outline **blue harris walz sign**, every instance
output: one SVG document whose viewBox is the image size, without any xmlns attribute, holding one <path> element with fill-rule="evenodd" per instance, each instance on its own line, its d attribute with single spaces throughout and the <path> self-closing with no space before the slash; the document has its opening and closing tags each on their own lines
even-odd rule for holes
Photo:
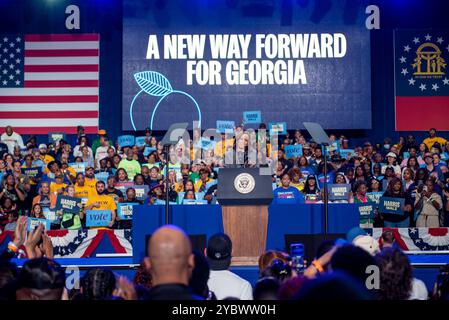
<svg viewBox="0 0 449 320">
<path fill-rule="evenodd" d="M 379 211 L 383 213 L 395 214 L 399 215 L 403 215 L 403 209 L 405 201 L 405 199 L 401 198 L 381 197 L 379 201 Z"/>
</svg>

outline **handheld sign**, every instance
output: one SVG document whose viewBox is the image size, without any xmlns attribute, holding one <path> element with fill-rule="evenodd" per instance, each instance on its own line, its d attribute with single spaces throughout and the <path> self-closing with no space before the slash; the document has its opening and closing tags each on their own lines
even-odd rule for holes
<svg viewBox="0 0 449 320">
<path fill-rule="evenodd" d="M 135 137 L 131 135 L 123 135 L 118 137 L 118 143 L 120 147 L 131 147 L 135 145 Z"/>
<path fill-rule="evenodd" d="M 403 215 L 403 207 L 406 199 L 400 198 L 381 197 L 379 203 L 379 211 L 383 213 L 395 214 L 399 215 Z"/>
<path fill-rule="evenodd" d="M 50 143 L 54 143 L 61 140 L 66 140 L 66 134 L 63 132 L 50 132 L 48 135 L 48 139 Z"/>
<path fill-rule="evenodd" d="M 140 136 L 135 138 L 135 144 L 137 147 L 141 147 L 145 145 L 146 143 L 145 141 L 147 137 L 145 136 Z"/>
<path fill-rule="evenodd" d="M 141 185 L 137 186 L 132 187 L 135 189 L 136 199 L 140 200 L 144 200 L 149 197 L 148 196 L 149 186 L 147 185 Z"/>
<path fill-rule="evenodd" d="M 86 226 L 89 227 L 107 227 L 109 224 L 112 218 L 112 214 L 111 210 L 87 210 L 86 213 Z"/>
<path fill-rule="evenodd" d="M 340 154 L 341 158 L 345 159 L 354 157 L 355 153 L 355 150 L 353 149 L 340 149 Z"/>
<path fill-rule="evenodd" d="M 321 174 L 317 177 L 318 181 L 318 185 L 320 189 L 323 189 L 324 187 L 325 178 L 324 174 Z M 334 178 L 334 174 L 331 172 L 326 175 L 326 184 L 331 184 Z"/>
<path fill-rule="evenodd" d="M 329 200 L 333 201 L 338 200 L 348 200 L 349 196 L 349 193 L 351 189 L 351 185 L 349 184 L 330 184 L 332 185 L 328 185 L 328 188 Z"/>
<path fill-rule="evenodd" d="M 258 124 L 262 122 L 261 117 L 261 111 L 247 111 L 243 112 L 243 119 L 245 124 Z"/>
<path fill-rule="evenodd" d="M 325 149 L 326 155 L 329 155 L 332 151 L 332 153 L 339 152 L 340 152 L 340 143 L 339 141 L 335 141 L 330 144 L 331 145 L 324 147 L 323 145 L 322 147 L 323 155 Z"/>
<path fill-rule="evenodd" d="M 65 212 L 75 214 L 79 214 L 80 210 L 80 208 L 82 205 L 82 201 L 80 198 L 76 198 L 67 196 L 59 196 L 57 197 L 56 206 L 56 211 L 62 210 Z"/>
<path fill-rule="evenodd" d="M 290 159 L 294 157 L 298 157 L 302 155 L 303 153 L 303 146 L 299 144 L 297 145 L 289 145 L 284 147 L 284 151 L 287 159 Z"/>
<path fill-rule="evenodd" d="M 76 173 L 85 173 L 85 170 L 87 166 L 87 162 L 78 162 L 74 163 L 69 163 L 69 167 L 70 167 L 75 170 Z"/>
<path fill-rule="evenodd" d="M 208 150 L 213 150 L 215 147 L 216 142 L 208 139 L 202 138 L 201 139 L 198 144 L 198 145 L 201 149 Z"/>
<path fill-rule="evenodd" d="M 235 122 L 233 121 L 217 120 L 216 122 L 217 132 L 222 133 L 232 133 L 234 130 L 235 126 Z"/>
<path fill-rule="evenodd" d="M 358 208 L 361 220 L 362 219 L 374 219 L 375 215 L 375 204 L 370 203 L 372 204 L 362 203 L 364 204 L 358 204 Z"/>
<path fill-rule="evenodd" d="M 29 231 L 33 230 L 38 227 L 39 224 L 44 224 L 44 230 L 50 230 L 51 226 L 51 221 L 45 219 L 33 218 L 28 218 L 28 223 L 27 230 Z"/>
<path fill-rule="evenodd" d="M 107 184 L 107 180 L 110 175 L 110 173 L 106 172 L 100 172 L 95 174 L 95 179 L 99 181 L 103 181 L 106 185 Z"/>
<path fill-rule="evenodd" d="M 139 204 L 135 203 L 120 203 L 118 206 L 117 210 L 117 214 L 120 219 L 123 220 L 132 220 L 133 214 L 133 207 Z"/>
<path fill-rule="evenodd" d="M 29 178 L 38 178 L 41 176 L 42 172 L 42 167 L 34 167 L 30 168 L 22 168 L 21 170 L 23 175 L 24 175 Z"/>
<path fill-rule="evenodd" d="M 145 157 L 150 155 L 152 152 L 156 151 L 156 148 L 147 146 L 144 149 L 143 154 Z"/>
<path fill-rule="evenodd" d="M 410 158 L 410 153 L 408 152 L 404 152 L 403 154 L 403 158 L 406 159 Z"/>
<path fill-rule="evenodd" d="M 379 204 L 380 198 L 382 197 L 383 193 L 384 192 L 368 192 L 370 193 L 366 193 L 366 195 L 370 202 L 375 202 L 373 203 Z"/>
<path fill-rule="evenodd" d="M 270 123 L 269 124 L 269 130 L 270 134 L 276 134 L 285 135 L 287 131 L 287 126 L 286 122 L 272 122 Z"/>
<path fill-rule="evenodd" d="M 207 204 L 209 203 L 205 200 L 189 199 L 183 199 L 183 200 L 182 204 L 187 205 L 196 205 Z"/>
<path fill-rule="evenodd" d="M 53 222 L 57 221 L 58 220 L 58 216 L 57 216 L 55 211 L 50 210 L 50 208 L 46 207 L 47 208 L 42 208 L 43 216 L 44 214 L 45 219 L 50 221 Z"/>
</svg>

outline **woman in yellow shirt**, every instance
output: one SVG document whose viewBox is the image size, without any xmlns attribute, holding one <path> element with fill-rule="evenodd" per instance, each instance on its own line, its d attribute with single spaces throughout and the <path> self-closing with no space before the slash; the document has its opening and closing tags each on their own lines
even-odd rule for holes
<svg viewBox="0 0 449 320">
<path fill-rule="evenodd" d="M 63 194 L 65 189 L 68 185 L 67 184 L 63 182 L 64 177 L 62 172 L 59 171 L 55 173 L 55 181 L 51 182 L 50 187 L 50 192 L 53 194 L 58 195 Z"/>
</svg>

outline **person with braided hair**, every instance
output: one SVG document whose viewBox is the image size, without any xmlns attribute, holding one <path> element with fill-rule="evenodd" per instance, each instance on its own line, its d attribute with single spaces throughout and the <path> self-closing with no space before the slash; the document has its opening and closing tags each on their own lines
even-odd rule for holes
<svg viewBox="0 0 449 320">
<path fill-rule="evenodd" d="M 112 298 L 114 289 L 116 288 L 116 279 L 114 273 L 109 269 L 96 268 L 98 269 L 92 269 L 87 272 L 81 280 L 81 295 L 83 300 L 108 300 Z"/>
</svg>

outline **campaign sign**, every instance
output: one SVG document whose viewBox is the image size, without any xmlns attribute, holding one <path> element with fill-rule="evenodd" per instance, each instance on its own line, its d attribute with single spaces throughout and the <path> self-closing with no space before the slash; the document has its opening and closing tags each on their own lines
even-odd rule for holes
<svg viewBox="0 0 449 320">
<path fill-rule="evenodd" d="M 366 195 L 370 202 L 375 202 L 373 203 L 379 204 L 380 198 L 382 197 L 383 193 L 384 192 L 368 192 L 370 193 L 366 193 Z"/>
<path fill-rule="evenodd" d="M 118 143 L 120 147 L 130 147 L 135 145 L 135 137 L 131 135 L 123 135 L 118 137 Z"/>
<path fill-rule="evenodd" d="M 75 170 L 76 173 L 85 173 L 85 170 L 87 166 L 87 162 L 78 162 L 74 163 L 69 163 L 69 167 L 70 167 Z"/>
<path fill-rule="evenodd" d="M 139 204 L 135 203 L 119 203 L 117 209 L 117 213 L 118 217 L 122 220 L 132 220 L 133 214 L 133 207 Z"/>
<path fill-rule="evenodd" d="M 340 151 L 340 143 L 339 141 L 335 141 L 328 146 L 325 146 L 327 147 L 322 146 L 322 150 L 326 149 L 326 155 L 329 155 L 329 153 L 335 153 Z"/>
<path fill-rule="evenodd" d="M 107 184 L 107 180 L 110 175 L 110 173 L 108 172 L 100 172 L 95 174 L 95 179 L 99 181 L 103 181 L 106 185 Z"/>
<path fill-rule="evenodd" d="M 148 196 L 149 186 L 147 185 L 141 185 L 137 186 L 137 185 L 133 187 L 135 190 L 136 195 L 136 199 L 140 200 L 144 200 L 149 197 Z"/>
<path fill-rule="evenodd" d="M 341 158 L 345 159 L 349 158 L 352 158 L 355 154 L 355 150 L 353 149 L 340 149 L 340 154 Z"/>
<path fill-rule="evenodd" d="M 332 185 L 328 185 L 328 192 L 329 200 L 333 201 L 336 200 L 348 200 L 349 196 L 349 191 L 350 193 L 351 188 L 350 184 L 330 184 Z"/>
<path fill-rule="evenodd" d="M 29 178 L 37 178 L 41 176 L 42 172 L 42 167 L 34 167 L 30 168 L 22 168 L 21 170 L 23 175 L 24 175 Z"/>
<path fill-rule="evenodd" d="M 380 212 L 385 213 L 403 215 L 403 207 L 406 199 L 400 198 L 381 197 L 379 203 L 379 210 Z"/>
<path fill-rule="evenodd" d="M 233 132 L 235 127 L 235 123 L 234 121 L 218 120 L 217 119 L 216 124 L 217 132 L 222 133 L 231 133 Z"/>
<path fill-rule="evenodd" d="M 80 198 L 76 198 L 67 196 L 59 196 L 57 197 L 56 206 L 56 211 L 62 210 L 65 212 L 75 214 L 79 214 L 80 208 L 82 206 L 82 202 Z"/>
<path fill-rule="evenodd" d="M 156 148 L 147 146 L 144 148 L 143 155 L 145 156 L 149 156 L 152 152 L 156 151 Z"/>
<path fill-rule="evenodd" d="M 145 145 L 146 143 L 145 141 L 147 137 L 145 136 L 140 136 L 135 138 L 135 144 L 137 147 L 141 147 Z"/>
<path fill-rule="evenodd" d="M 406 159 L 410 158 L 410 153 L 408 152 L 404 152 L 403 154 L 403 158 Z"/>
<path fill-rule="evenodd" d="M 48 139 L 50 143 L 54 143 L 61 140 L 65 140 L 66 138 L 66 134 L 62 132 L 50 132 L 48 135 Z"/>
<path fill-rule="evenodd" d="M 134 187 L 134 182 L 124 182 L 122 183 L 117 183 L 115 184 L 115 188 L 121 191 L 124 195 L 126 194 L 126 190 L 131 187 Z"/>
<path fill-rule="evenodd" d="M 269 125 L 269 130 L 270 134 L 276 134 L 285 135 L 287 131 L 287 123 L 285 122 L 270 122 Z"/>
<path fill-rule="evenodd" d="M 375 215 L 375 204 L 371 204 L 361 203 L 363 204 L 358 204 L 358 208 L 361 220 L 362 219 L 374 219 Z"/>
<path fill-rule="evenodd" d="M 183 200 L 182 204 L 187 205 L 198 205 L 207 204 L 209 203 L 205 200 L 189 199 L 183 199 Z"/>
<path fill-rule="evenodd" d="M 300 144 L 296 145 L 288 145 L 284 147 L 284 151 L 287 159 L 290 159 L 294 157 L 298 157 L 302 155 L 303 153 L 302 148 L 304 147 Z"/>
<path fill-rule="evenodd" d="M 42 212 L 46 220 L 52 221 L 53 222 L 58 220 L 58 215 L 57 217 L 56 212 L 47 207 L 43 207 L 45 208 L 42 208 Z"/>
<path fill-rule="evenodd" d="M 87 210 L 86 213 L 86 226 L 89 227 L 107 227 L 112 219 L 112 214 L 111 210 Z"/>
<path fill-rule="evenodd" d="M 324 188 L 324 184 L 325 180 L 324 174 L 321 174 L 317 177 L 318 181 L 318 185 L 320 189 L 322 189 Z M 334 178 L 334 176 L 332 172 L 331 172 L 327 174 L 326 178 L 326 184 L 331 184 Z"/>
<path fill-rule="evenodd" d="M 39 224 L 44 224 L 44 230 L 50 230 L 51 228 L 51 221 L 46 219 L 32 218 L 28 218 L 28 223 L 27 230 L 29 231 L 33 230 L 38 227 Z"/>
<path fill-rule="evenodd" d="M 243 119 L 245 124 L 258 124 L 262 122 L 261 117 L 261 111 L 247 111 L 243 112 Z"/>
</svg>

